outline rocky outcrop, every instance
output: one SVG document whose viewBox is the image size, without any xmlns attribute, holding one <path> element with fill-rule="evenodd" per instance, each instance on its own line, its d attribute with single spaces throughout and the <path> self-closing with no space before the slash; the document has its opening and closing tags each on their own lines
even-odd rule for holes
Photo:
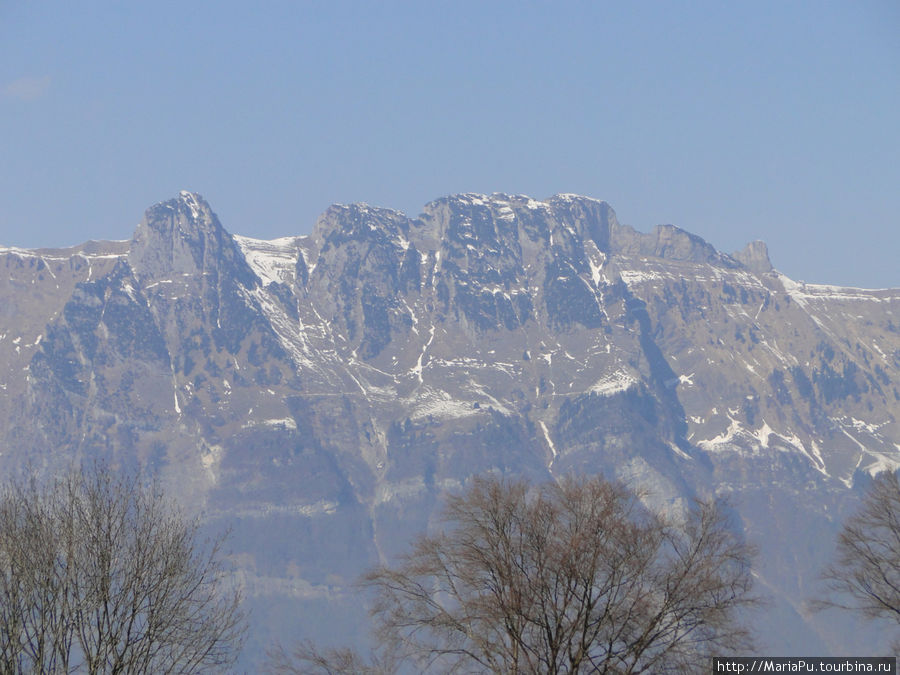
<svg viewBox="0 0 900 675">
<path fill-rule="evenodd" d="M 774 270 L 769 258 L 767 246 L 763 241 L 754 241 L 747 244 L 741 251 L 736 252 L 731 256 L 734 258 L 748 269 L 759 275 L 766 274 Z"/>
<path fill-rule="evenodd" d="M 179 197 L 150 207 L 135 232 L 128 250 L 128 261 L 137 276 L 146 283 L 179 275 L 198 276 L 211 275 L 217 279 L 222 271 L 244 286 L 251 287 L 256 283 L 255 276 L 231 237 L 222 226 L 206 201 L 198 195 L 182 190 Z"/>
</svg>

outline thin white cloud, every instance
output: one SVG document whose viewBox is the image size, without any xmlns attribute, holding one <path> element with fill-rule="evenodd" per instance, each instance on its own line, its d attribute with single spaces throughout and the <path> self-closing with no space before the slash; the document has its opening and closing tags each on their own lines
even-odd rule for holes
<svg viewBox="0 0 900 675">
<path fill-rule="evenodd" d="M 51 80 L 50 76 L 44 76 L 39 78 L 29 77 L 20 78 L 9 83 L 3 87 L 2 92 L 5 97 L 16 99 L 23 101 L 34 101 L 46 95 L 50 88 Z"/>
</svg>

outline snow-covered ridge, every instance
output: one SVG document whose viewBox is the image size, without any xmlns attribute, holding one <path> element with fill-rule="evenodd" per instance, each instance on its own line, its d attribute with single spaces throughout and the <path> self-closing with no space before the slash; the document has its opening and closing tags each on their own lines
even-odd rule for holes
<svg viewBox="0 0 900 675">
<path fill-rule="evenodd" d="M 514 206 L 524 207 L 532 210 L 537 209 L 548 209 L 552 203 L 564 203 L 576 201 L 588 202 L 596 204 L 605 204 L 602 200 L 582 195 L 571 193 L 559 193 L 543 200 L 537 200 L 525 194 L 511 194 L 499 192 L 489 194 L 481 193 L 459 193 L 450 195 L 444 199 L 453 202 L 457 202 L 477 206 L 492 206 L 500 208 Z M 434 204 L 444 200 L 440 199 L 431 203 Z"/>
<path fill-rule="evenodd" d="M 91 241 L 80 245 L 67 248 L 52 249 L 42 248 L 31 249 L 12 246 L 0 246 L 0 255 L 9 254 L 27 258 L 41 258 L 45 260 L 62 261 L 68 261 L 74 256 L 79 256 L 89 259 L 115 259 L 127 257 L 127 245 L 131 240 L 116 241 L 102 242 Z M 100 248 L 105 244 L 109 244 L 111 250 L 103 251 L 83 250 L 87 248 Z"/>
<path fill-rule="evenodd" d="M 288 283 L 294 280 L 297 261 L 300 254 L 300 243 L 305 237 L 285 237 L 272 240 L 262 240 L 233 234 L 233 239 L 237 243 L 250 267 L 260 278 L 265 286 L 271 283 Z"/>
<path fill-rule="evenodd" d="M 900 300 L 900 288 L 869 289 L 820 284 L 810 284 L 796 281 L 777 271 L 778 277 L 788 294 L 802 306 L 805 306 L 808 300 L 829 300 L 850 301 L 865 300 L 879 302 Z"/>
<path fill-rule="evenodd" d="M 730 284 L 766 292 L 767 288 L 757 275 L 743 268 L 727 268 L 711 262 L 700 262 L 680 260 L 666 260 L 648 255 L 632 255 L 616 253 L 611 256 L 615 263 L 619 278 L 629 286 L 652 282 L 679 282 L 683 279 L 689 279 L 693 282 L 702 283 L 717 283 L 726 282 Z"/>
<path fill-rule="evenodd" d="M 750 429 L 729 414 L 730 423 L 727 429 L 714 438 L 698 441 L 696 446 L 713 453 L 725 451 L 740 452 L 747 450 L 755 453 L 771 449 L 790 452 L 797 452 L 810 462 L 814 469 L 826 477 L 830 477 L 824 460 L 817 443 L 811 439 L 809 448 L 801 438 L 791 431 L 780 433 L 774 430 L 763 420 L 759 429 Z"/>
<path fill-rule="evenodd" d="M 575 201 L 581 201 L 590 202 L 598 204 L 603 204 L 604 202 L 595 198 L 590 197 L 573 193 L 559 193 L 554 195 L 544 202 L 547 203 L 554 201 L 562 201 L 566 202 Z"/>
</svg>

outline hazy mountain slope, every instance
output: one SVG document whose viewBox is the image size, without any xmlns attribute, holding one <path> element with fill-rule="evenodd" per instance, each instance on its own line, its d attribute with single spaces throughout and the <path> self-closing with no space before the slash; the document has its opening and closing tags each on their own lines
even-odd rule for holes
<svg viewBox="0 0 900 675">
<path fill-rule="evenodd" d="M 759 588 L 773 593 L 773 604 L 759 624 L 768 653 L 862 653 L 883 638 L 842 617 L 809 617 L 802 605 L 813 591 L 814 576 L 831 551 L 833 533 L 871 471 L 899 466 L 900 290 L 873 291 L 798 284 L 771 269 L 764 244 L 756 243 L 731 257 L 672 225 L 644 234 L 619 224 L 607 203 L 563 194 L 542 202 L 519 196 L 458 195 L 431 202 L 417 219 L 364 205 L 332 206 L 309 235 L 266 242 L 228 234 L 200 196 L 186 193 L 150 208 L 130 242 L 97 243 L 60 251 L 0 250 L 0 427 L 3 431 L 2 471 L 24 465 L 50 466 L 97 454 L 160 468 L 178 497 L 203 509 L 210 524 L 232 526 L 235 558 L 255 612 L 249 659 L 271 635 L 357 637 L 362 623 L 359 597 L 348 585 L 368 565 L 402 551 L 413 533 L 429 526 L 441 490 L 459 487 L 474 473 L 493 470 L 542 480 L 572 472 L 601 472 L 650 487 L 657 503 L 679 510 L 695 495 L 731 494 L 748 537 L 760 544 Z"/>
</svg>

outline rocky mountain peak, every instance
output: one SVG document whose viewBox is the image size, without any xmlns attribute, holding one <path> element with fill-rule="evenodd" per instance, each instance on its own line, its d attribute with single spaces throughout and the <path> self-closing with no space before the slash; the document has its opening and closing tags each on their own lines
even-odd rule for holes
<svg viewBox="0 0 900 675">
<path fill-rule="evenodd" d="M 371 206 L 365 203 L 333 204 L 318 219 L 313 229 L 313 240 L 320 253 L 350 242 L 365 242 L 372 243 L 390 241 L 405 242 L 409 234 L 409 219 L 401 212 L 396 210 Z"/>
<path fill-rule="evenodd" d="M 441 242 L 455 241 L 467 250 L 484 246 L 489 250 L 497 250 L 498 246 L 516 250 L 520 247 L 529 248 L 533 246 L 576 245 L 576 240 L 593 240 L 601 251 L 607 249 L 610 228 L 617 224 L 615 213 L 607 203 L 587 197 L 571 194 L 558 194 L 541 202 L 525 195 L 462 193 L 438 199 L 426 205 L 416 225 L 422 225 L 415 234 L 422 239 L 421 250 L 439 249 Z"/>
<path fill-rule="evenodd" d="M 244 285 L 253 285 L 257 280 L 231 236 L 223 227 L 205 199 L 199 194 L 182 190 L 177 197 L 150 207 L 135 231 L 127 259 L 139 278 L 164 278 L 176 275 L 199 275 L 228 266 Z"/>
<path fill-rule="evenodd" d="M 479 249 L 496 251 L 501 241 L 510 244 L 518 239 L 518 223 L 516 204 L 512 198 L 498 193 L 490 196 L 472 193 L 464 193 L 441 198 L 426 205 L 417 223 L 415 237 L 423 251 L 446 249 L 449 255 L 465 257 L 467 252 Z"/>
<path fill-rule="evenodd" d="M 749 243 L 741 250 L 733 254 L 732 257 L 739 261 L 743 265 L 752 271 L 758 274 L 763 274 L 771 272 L 773 268 L 769 258 L 767 246 L 764 242 L 758 240 Z"/>
</svg>

